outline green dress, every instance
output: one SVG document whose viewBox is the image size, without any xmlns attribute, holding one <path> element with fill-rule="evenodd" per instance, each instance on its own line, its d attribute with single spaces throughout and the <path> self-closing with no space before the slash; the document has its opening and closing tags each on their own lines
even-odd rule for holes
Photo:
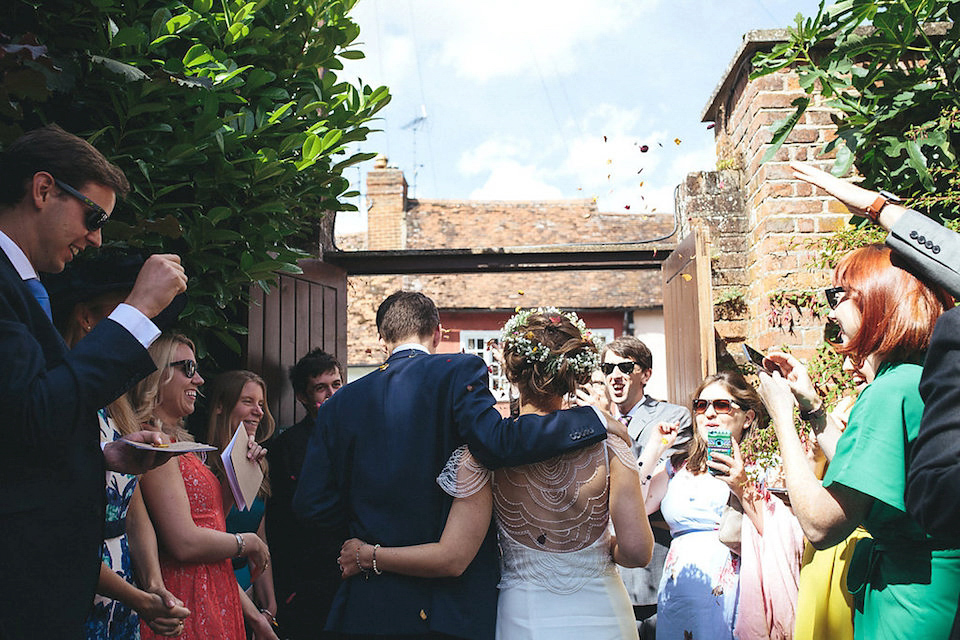
<svg viewBox="0 0 960 640">
<path fill-rule="evenodd" d="M 905 511 L 904 499 L 905 479 L 911 444 L 917 436 L 923 411 L 923 403 L 918 390 L 922 367 L 911 362 L 881 365 L 874 381 L 861 393 L 850 415 L 848 426 L 838 442 L 836 453 L 823 480 L 824 487 L 839 484 L 871 496 L 874 501 L 862 524 L 874 538 L 859 541 L 848 571 L 847 584 L 855 599 L 854 636 L 857 640 L 878 640 L 888 638 L 948 638 L 960 596 L 960 550 L 956 541 L 940 541 L 929 538 Z"/>
</svg>

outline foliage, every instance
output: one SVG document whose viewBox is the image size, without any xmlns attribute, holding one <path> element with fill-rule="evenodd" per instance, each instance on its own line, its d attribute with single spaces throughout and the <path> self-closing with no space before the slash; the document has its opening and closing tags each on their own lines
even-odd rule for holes
<svg viewBox="0 0 960 640">
<path fill-rule="evenodd" d="M 807 19 L 799 14 L 786 42 L 776 45 L 772 51 L 755 55 L 752 79 L 792 66 L 806 95 L 795 102 L 796 110 L 789 118 L 774 125 L 774 139 L 765 159 L 772 157 L 807 108 L 814 93 L 818 91 L 839 114 L 835 117 L 838 137 L 825 145 L 824 152 L 836 151 L 834 175 L 844 176 L 855 163 L 867 189 L 887 189 L 907 199 L 908 204 L 948 220 L 960 216 L 960 192 L 954 171 L 960 149 L 960 28 L 960 0 L 843 0 L 825 9 L 822 2 L 816 16 Z"/>
<path fill-rule="evenodd" d="M 812 319 L 819 319 L 829 313 L 819 291 L 799 290 L 778 290 L 770 293 L 768 297 L 769 308 L 768 325 L 793 335 L 795 327 L 803 317 L 804 313 L 808 313 Z"/>
<path fill-rule="evenodd" d="M 346 155 L 346 146 L 367 137 L 369 121 L 391 98 L 386 87 L 353 86 L 336 78 L 344 60 L 363 57 L 354 45 L 360 30 L 347 15 L 357 0 L 191 0 L 92 0 L 88 2 L 14 0 L 5 17 L 0 43 L 0 142 L 9 142 L 23 131 L 54 121 L 90 140 L 125 171 L 134 189 L 104 229 L 104 239 L 119 246 L 181 254 L 189 277 L 189 303 L 181 319 L 181 328 L 197 340 L 202 353 L 218 342 L 238 353 L 251 283 L 267 289 L 278 272 L 299 272 L 296 262 L 321 216 L 328 212 L 355 209 L 343 170 L 373 154 Z"/>
</svg>

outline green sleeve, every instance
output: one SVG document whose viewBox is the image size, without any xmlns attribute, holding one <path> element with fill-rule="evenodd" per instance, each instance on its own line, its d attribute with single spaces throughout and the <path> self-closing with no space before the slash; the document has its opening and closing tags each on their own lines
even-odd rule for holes
<svg viewBox="0 0 960 640">
<path fill-rule="evenodd" d="M 923 405 L 918 389 L 922 367 L 912 364 L 899 364 L 883 369 L 877 377 L 861 394 L 852 410 L 847 428 L 837 443 L 837 450 L 823 481 L 824 488 L 836 483 L 864 493 L 900 511 L 905 511 L 904 499 L 907 444 L 916 437 L 922 415 Z"/>
</svg>

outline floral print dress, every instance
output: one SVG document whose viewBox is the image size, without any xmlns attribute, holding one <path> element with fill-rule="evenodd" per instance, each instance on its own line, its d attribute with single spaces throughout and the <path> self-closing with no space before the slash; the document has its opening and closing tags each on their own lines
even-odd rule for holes
<svg viewBox="0 0 960 640">
<path fill-rule="evenodd" d="M 137 484 L 137 476 L 106 471 L 106 511 L 105 538 L 101 550 L 101 561 L 128 582 L 134 585 L 134 578 L 126 533 L 126 520 L 127 510 Z M 86 639 L 113 639 L 136 640 L 140 638 L 138 614 L 119 601 L 97 595 L 85 625 Z M 104 408 L 99 413 L 101 442 L 110 442 L 121 437 Z"/>
</svg>

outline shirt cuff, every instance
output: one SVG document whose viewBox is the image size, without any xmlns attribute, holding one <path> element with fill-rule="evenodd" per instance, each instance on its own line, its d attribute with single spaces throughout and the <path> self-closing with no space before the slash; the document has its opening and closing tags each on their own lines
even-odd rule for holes
<svg viewBox="0 0 960 640">
<path fill-rule="evenodd" d="M 125 303 L 120 303 L 108 317 L 122 326 L 141 343 L 144 348 L 147 348 L 160 336 L 161 332 L 151 320 L 147 318 L 144 314 L 134 307 Z"/>
</svg>

